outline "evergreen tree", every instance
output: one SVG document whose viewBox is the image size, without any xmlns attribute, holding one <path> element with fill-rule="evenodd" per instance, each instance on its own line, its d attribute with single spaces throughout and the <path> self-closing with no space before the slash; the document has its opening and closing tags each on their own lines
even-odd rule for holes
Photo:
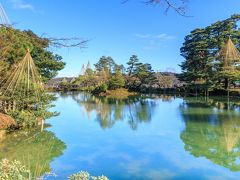
<svg viewBox="0 0 240 180">
<path fill-rule="evenodd" d="M 50 42 L 47 38 L 43 38 L 39 37 L 30 30 L 26 31 L 22 31 L 11 28 L 0 27 L 0 56 L 1 60 L 0 67 L 1 70 L 0 75 L 2 74 L 3 76 L 0 76 L 0 78 L 5 78 L 3 77 L 10 75 L 6 72 L 11 72 L 9 70 L 13 68 L 21 61 L 25 54 L 27 49 L 30 49 L 34 62 L 38 68 L 43 80 L 46 81 L 56 76 L 58 71 L 63 69 L 66 63 L 62 62 L 62 57 L 49 51 Z M 4 74 L 1 73 L 5 72 Z"/>
<path fill-rule="evenodd" d="M 239 68 L 240 62 L 240 55 L 239 51 L 238 51 L 230 38 L 229 39 L 225 45 L 223 47 L 220 52 L 218 57 L 219 61 L 219 70 L 218 72 L 219 78 L 223 78 L 224 80 L 224 87 L 227 91 L 228 89 L 228 94 L 229 96 L 229 91 L 231 84 L 231 82 L 235 80 L 235 81 L 240 80 L 240 66 Z"/>
<path fill-rule="evenodd" d="M 156 80 L 154 70 L 153 72 L 152 68 L 150 64 L 139 64 L 137 67 L 136 72 L 135 70 L 136 77 L 138 77 L 141 83 L 140 86 L 144 84 L 151 85 L 153 84 L 155 80 Z"/>
<path fill-rule="evenodd" d="M 102 56 L 99 61 L 95 64 L 96 71 L 100 72 L 103 71 L 104 71 L 111 74 L 111 72 L 112 74 L 116 65 L 115 61 L 110 57 Z"/>
<path fill-rule="evenodd" d="M 111 78 L 109 82 L 109 87 L 110 89 L 114 89 L 123 88 L 125 85 L 125 79 L 123 75 L 119 69 Z"/>
<path fill-rule="evenodd" d="M 209 47 L 208 42 L 208 34 L 206 30 L 204 29 L 197 29 L 193 31 L 192 31 L 190 35 L 186 36 L 184 44 L 182 48 L 181 49 L 181 54 L 185 59 L 185 61 L 180 65 L 182 69 L 183 72 L 181 76 L 184 80 L 185 81 L 192 85 L 196 86 L 200 84 L 205 84 L 205 86 L 206 92 L 210 86 L 211 87 L 213 79 L 212 78 L 214 73 L 213 64 L 214 57 L 210 54 L 208 47 Z"/>
<path fill-rule="evenodd" d="M 222 70 L 223 65 L 220 61 L 216 61 L 217 55 L 220 50 L 224 45 L 227 40 L 230 36 L 238 49 L 240 46 L 240 31 L 237 26 L 240 19 L 240 15 L 234 15 L 229 18 L 225 20 L 214 23 L 206 28 L 198 29 L 193 30 L 189 35 L 185 37 L 185 41 L 181 50 L 181 54 L 186 60 L 180 65 L 182 69 L 182 73 L 180 77 L 189 83 L 194 85 L 195 87 L 201 84 L 206 91 L 209 88 L 216 89 L 220 89 L 224 86 L 226 89 L 226 78 L 223 77 Z M 228 73 L 232 70 L 231 74 L 236 76 L 236 72 L 233 71 L 235 65 L 231 63 Z"/>
<path fill-rule="evenodd" d="M 129 76 L 133 75 L 134 71 L 136 71 L 137 66 L 139 66 L 140 65 L 138 57 L 135 55 L 133 55 L 133 57 L 132 55 L 127 63 L 128 66 L 127 71 Z"/>
</svg>

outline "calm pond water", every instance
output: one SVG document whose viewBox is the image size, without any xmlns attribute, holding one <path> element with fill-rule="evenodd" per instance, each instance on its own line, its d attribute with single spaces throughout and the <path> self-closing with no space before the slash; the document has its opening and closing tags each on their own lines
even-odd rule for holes
<svg viewBox="0 0 240 180">
<path fill-rule="evenodd" d="M 126 100 L 115 100 L 104 98 L 99 98 L 83 93 L 70 93 L 68 94 L 59 94 L 54 110 L 62 114 L 47 121 L 50 125 L 42 133 L 38 130 L 30 132 L 23 132 L 10 135 L 0 143 L 0 158 L 17 159 L 29 166 L 38 176 L 50 171 L 56 174 L 56 178 L 48 175 L 47 179 L 67 179 L 68 176 L 81 170 L 87 171 L 94 175 L 105 175 L 114 180 L 123 179 L 157 179 L 240 179 L 240 109 L 236 102 L 221 101 L 214 98 L 207 99 L 199 98 L 179 98 L 168 96 L 159 96 L 153 95 L 130 98 Z"/>
</svg>

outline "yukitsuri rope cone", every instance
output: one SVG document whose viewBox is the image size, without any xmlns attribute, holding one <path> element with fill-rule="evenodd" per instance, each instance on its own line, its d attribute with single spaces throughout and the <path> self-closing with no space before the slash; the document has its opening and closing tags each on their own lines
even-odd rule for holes
<svg viewBox="0 0 240 180">
<path fill-rule="evenodd" d="M 230 80 L 234 78 L 239 77 L 239 70 L 238 70 L 240 62 L 240 53 L 236 47 L 235 46 L 230 37 L 226 43 L 222 48 L 219 53 L 218 58 L 218 60 L 220 60 L 221 69 L 220 72 L 223 78 L 224 76 L 225 80 L 225 89 L 227 89 L 228 97 L 230 96 L 230 89 L 231 87 Z"/>
<path fill-rule="evenodd" d="M 6 26 L 10 26 L 10 24 L 11 24 L 9 19 L 1 3 L 0 4 L 0 24 Z"/>
<path fill-rule="evenodd" d="M 21 62 L 20 62 L 7 79 L 3 81 L 0 85 L 0 111 L 5 112 L 5 113 L 10 110 L 15 110 L 16 108 L 18 109 L 23 107 L 23 103 L 20 108 L 17 104 L 21 104 L 21 100 L 25 99 L 29 100 L 29 104 L 25 104 L 24 107 L 31 105 L 31 100 L 33 100 L 37 102 L 40 101 L 40 96 L 42 91 L 43 92 L 44 91 L 43 84 L 41 80 L 41 76 L 39 74 L 32 58 L 29 50 L 28 50 L 25 56 Z"/>
<path fill-rule="evenodd" d="M 223 62 L 223 69 L 225 68 L 229 69 L 228 68 L 232 67 L 233 64 L 237 62 L 240 63 L 240 53 L 236 47 L 235 46 L 230 37 L 228 40 L 221 50 L 220 50 L 218 58 L 219 58 L 219 61 L 220 59 L 222 64 Z"/>
</svg>

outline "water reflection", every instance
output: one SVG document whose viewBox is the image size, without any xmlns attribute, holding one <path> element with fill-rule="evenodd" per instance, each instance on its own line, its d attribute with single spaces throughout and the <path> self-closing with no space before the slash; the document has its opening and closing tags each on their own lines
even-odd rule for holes
<svg viewBox="0 0 240 180">
<path fill-rule="evenodd" d="M 145 179 L 197 179 L 239 179 L 240 174 L 239 163 L 240 152 L 239 121 L 240 117 L 238 105 L 231 101 L 222 101 L 215 99 L 210 100 L 190 98 L 183 99 L 169 96 L 147 95 L 121 100 L 95 97 L 85 93 L 70 93 L 64 94 L 56 101 L 54 110 L 61 113 L 58 117 L 52 118 L 49 122 L 52 126 L 48 128 L 51 132 L 45 131 L 41 135 L 36 131 L 32 133 L 20 134 L 15 137 L 7 137 L 3 145 L 0 146 L 0 158 L 4 156 L 10 159 L 14 159 L 15 157 L 24 162 L 41 174 L 51 169 L 58 175 L 55 179 L 65 179 L 70 175 L 82 170 L 87 171 L 94 175 L 104 174 L 111 179 Z M 67 149 L 62 156 L 61 154 L 66 147 L 62 140 L 66 143 Z M 54 132 L 62 141 L 60 141 L 52 132 Z M 47 179 L 53 179 L 55 177 L 51 177 Z"/>
<path fill-rule="evenodd" d="M 111 128 L 119 121 L 123 121 L 128 123 L 132 130 L 136 130 L 139 124 L 144 123 L 149 123 L 151 120 L 155 109 L 158 103 L 152 99 L 157 97 L 148 95 L 149 96 L 137 96 L 126 99 L 114 99 L 103 97 L 98 97 L 85 93 L 73 93 L 72 98 L 78 103 L 82 110 L 83 115 L 87 113 L 88 119 L 92 119 L 92 117 L 95 113 L 95 119 L 100 125 L 104 129 Z M 165 101 L 172 99 L 167 95 Z M 164 98 L 159 96 L 157 98 Z"/>
<path fill-rule="evenodd" d="M 31 170 L 33 177 L 38 177 L 43 175 L 46 173 L 51 172 L 50 163 L 57 157 L 61 156 L 66 146 L 63 142 L 56 137 L 54 133 L 44 130 L 43 132 L 39 132 L 39 130 L 32 131 L 24 131 L 8 135 L 4 141 L 0 143 L 0 159 L 5 158 L 9 160 L 17 160 L 24 164 L 27 168 Z"/>
<path fill-rule="evenodd" d="M 182 116 L 184 120 L 185 124 L 185 129 L 181 134 L 181 138 L 185 145 L 185 150 L 189 152 L 196 157 L 204 157 L 210 160 L 216 164 L 220 165 L 229 169 L 232 171 L 240 171 L 240 120 L 239 105 L 233 102 L 229 103 L 228 101 L 219 101 L 215 99 L 212 99 L 205 101 L 201 99 L 186 99 L 184 103 L 180 107 Z"/>
<path fill-rule="evenodd" d="M 88 119 L 92 119 L 91 115 L 92 116 L 95 112 L 96 116 L 95 119 L 100 125 L 104 129 L 111 128 L 119 121 L 123 121 L 127 122 L 132 130 L 137 130 L 139 124 L 143 123 L 147 123 L 151 122 L 154 112 L 158 104 L 156 100 L 160 99 L 164 102 L 171 102 L 174 98 L 173 96 L 161 95 L 154 95 L 134 96 L 127 99 L 115 99 L 103 97 L 99 97 L 86 93 L 72 93 L 72 97 L 82 108 L 83 114 L 87 114 Z"/>
</svg>

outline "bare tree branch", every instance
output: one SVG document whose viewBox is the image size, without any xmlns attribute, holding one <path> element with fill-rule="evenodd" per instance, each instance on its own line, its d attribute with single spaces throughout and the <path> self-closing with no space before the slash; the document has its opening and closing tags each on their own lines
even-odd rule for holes
<svg viewBox="0 0 240 180">
<path fill-rule="evenodd" d="M 170 9 L 172 9 L 180 15 L 186 17 L 192 17 L 187 15 L 186 14 L 187 6 L 186 6 L 188 2 L 188 0 L 144 0 L 143 2 L 148 5 L 160 5 L 160 4 L 164 6 L 165 8 L 165 13 L 167 14 Z M 124 4 L 130 1 L 131 0 L 123 0 L 122 3 L 123 4 Z"/>
<path fill-rule="evenodd" d="M 48 41 L 50 46 L 58 48 L 86 48 L 86 44 L 90 41 L 85 39 L 76 37 L 66 38 L 52 38 L 46 37 L 46 33 L 43 34 L 39 37 Z M 6 24 L 8 25 L 2 24 L 0 24 L 0 28 L 4 28 L 9 31 L 10 31 L 14 30 L 13 25 Z M 28 38 L 28 35 L 24 33 L 20 33 L 19 31 L 19 35 L 24 37 Z M 36 41 L 40 41 L 39 40 L 36 36 Z M 31 37 L 34 38 L 34 37 L 35 36 Z"/>
<path fill-rule="evenodd" d="M 46 38 L 48 39 L 51 46 L 58 48 L 75 48 L 73 47 L 80 48 L 86 48 L 86 44 L 87 44 L 89 40 L 83 40 L 85 39 L 74 37 L 76 38 Z"/>
</svg>

